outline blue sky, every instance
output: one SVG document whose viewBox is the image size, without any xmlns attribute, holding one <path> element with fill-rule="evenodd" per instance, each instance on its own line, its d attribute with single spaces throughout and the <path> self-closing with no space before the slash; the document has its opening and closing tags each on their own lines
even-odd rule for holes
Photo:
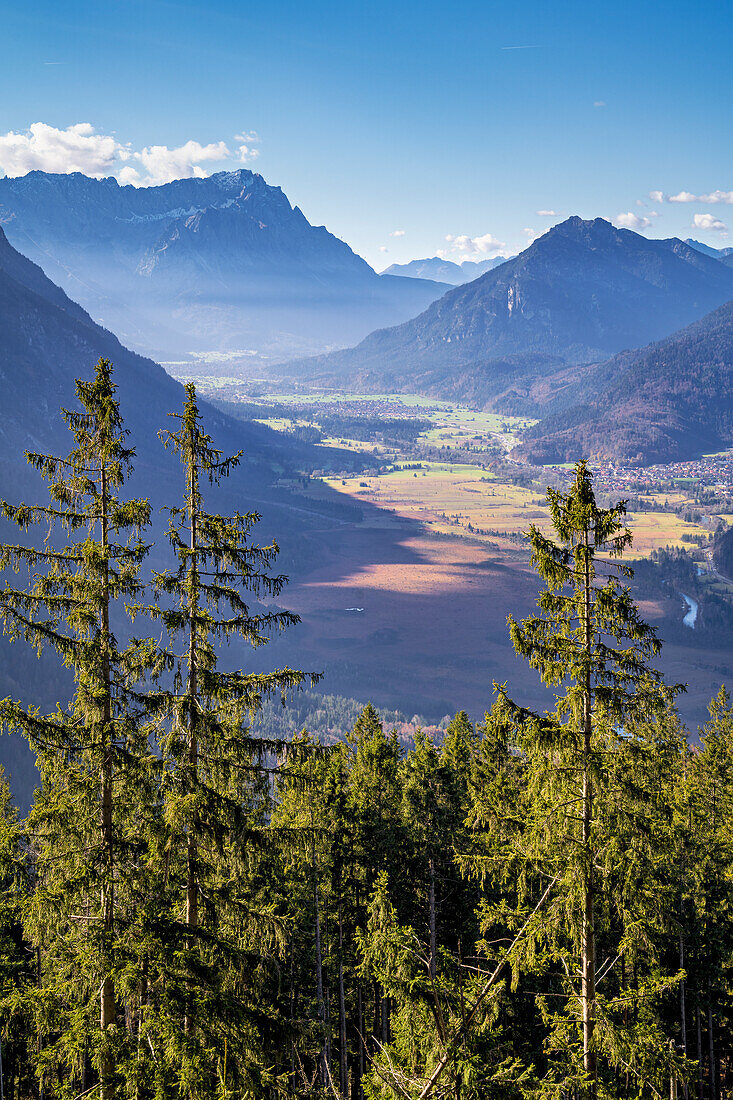
<svg viewBox="0 0 733 1100">
<path fill-rule="evenodd" d="M 324 0 L 186 3 L 158 0 L 36 0 L 31 4 L 0 0 L 4 50 L 0 78 L 0 170 L 15 174 L 35 165 L 64 170 L 77 155 L 89 171 L 123 172 L 140 181 L 246 163 L 283 189 L 313 223 L 324 224 L 377 267 L 443 251 L 455 259 L 518 249 L 554 222 L 572 213 L 613 218 L 654 236 L 694 236 L 717 247 L 733 244 L 732 66 L 733 6 L 684 3 L 469 2 Z M 90 126 L 67 142 L 56 133 L 83 122 Z M 31 123 L 48 127 L 28 138 Z"/>
</svg>

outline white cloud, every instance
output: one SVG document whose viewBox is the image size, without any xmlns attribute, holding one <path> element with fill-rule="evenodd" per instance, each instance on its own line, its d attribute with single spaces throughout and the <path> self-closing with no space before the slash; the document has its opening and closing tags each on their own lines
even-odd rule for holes
<svg viewBox="0 0 733 1100">
<path fill-rule="evenodd" d="M 238 144 L 238 158 L 241 163 L 247 163 L 255 159 L 259 156 L 259 150 L 252 147 L 260 142 L 259 135 L 254 131 L 240 133 L 236 134 L 234 139 Z"/>
<path fill-rule="evenodd" d="M 506 248 L 506 244 L 496 238 L 489 232 L 480 236 L 472 237 L 465 235 L 446 235 L 445 239 L 450 245 L 450 252 L 461 254 L 462 259 L 470 259 L 488 255 L 500 255 Z M 446 250 L 442 250 L 445 255 Z"/>
<path fill-rule="evenodd" d="M 728 229 L 727 225 L 711 214 L 695 214 L 693 218 L 693 228 L 698 229 L 715 231 L 721 233 L 727 233 Z"/>
<path fill-rule="evenodd" d="M 674 203 L 692 203 L 715 204 L 724 204 L 733 205 L 733 191 L 727 191 L 718 190 L 711 192 L 697 195 L 687 191 L 682 191 L 674 195 L 668 197 L 667 201 Z"/>
<path fill-rule="evenodd" d="M 157 145 L 144 148 L 134 156 L 141 164 L 147 175 L 146 182 L 157 184 L 169 182 L 176 179 L 194 176 L 203 177 L 208 174 L 201 164 L 209 162 L 222 162 L 231 158 L 230 150 L 224 142 L 213 143 L 203 146 L 194 140 L 190 140 L 183 145 L 172 149 L 163 145 Z"/>
<path fill-rule="evenodd" d="M 663 192 L 659 190 L 649 191 L 649 196 L 653 202 L 661 203 L 665 201 L 665 196 Z"/>
<path fill-rule="evenodd" d="M 244 164 L 248 163 L 258 158 L 260 154 L 258 149 L 254 149 L 250 146 L 243 144 L 238 147 L 238 160 Z"/>
<path fill-rule="evenodd" d="M 536 211 L 536 215 L 540 217 L 554 217 L 559 216 L 557 212 L 551 209 L 543 210 L 545 209 Z"/>
<path fill-rule="evenodd" d="M 391 237 L 396 238 L 404 237 L 406 231 L 399 229 L 391 232 L 390 235 Z"/>
<path fill-rule="evenodd" d="M 115 176 L 120 182 L 142 186 L 164 183 L 179 178 L 208 175 L 207 165 L 231 162 L 246 163 L 256 158 L 259 152 L 251 146 L 257 139 L 257 134 L 240 134 L 234 139 L 241 144 L 233 152 L 223 140 L 203 145 L 192 139 L 173 149 L 165 145 L 151 145 L 135 151 L 129 143 L 120 143 L 114 135 L 98 133 L 90 123 L 77 123 L 62 130 L 44 123 L 33 123 L 27 131 L 0 134 L 0 173 L 9 176 L 20 176 L 33 170 L 64 174 L 78 171 L 90 176 Z"/>
<path fill-rule="evenodd" d="M 378 250 L 382 253 L 386 253 L 390 250 L 385 246 L 380 246 Z"/>
<path fill-rule="evenodd" d="M 96 134 L 90 123 L 79 123 L 62 130 L 40 123 L 34 123 L 26 133 L 12 131 L 0 136 L 0 167 L 5 175 L 16 176 L 38 169 L 50 172 L 65 173 L 76 171 L 98 175 L 109 171 L 117 162 L 129 159 L 130 149 L 120 144 L 114 137 Z"/>
<path fill-rule="evenodd" d="M 602 108 L 606 106 L 606 102 L 605 101 L 597 100 L 599 101 L 594 101 L 593 106 L 596 108 Z"/>
<path fill-rule="evenodd" d="M 638 231 L 639 230 L 650 227 L 652 223 L 649 217 L 641 216 L 631 212 L 620 213 L 613 219 L 613 223 L 618 227 L 625 228 Z"/>
<path fill-rule="evenodd" d="M 138 171 L 130 165 L 126 165 L 118 171 L 114 173 L 120 184 L 124 185 L 131 184 L 134 186 L 140 186 L 142 182 Z M 92 175 L 95 173 L 87 173 Z"/>
<path fill-rule="evenodd" d="M 500 241 L 492 236 L 492 234 L 488 233 L 481 236 L 472 238 L 472 242 L 475 249 L 484 254 L 495 253 L 506 247 L 505 243 Z"/>
</svg>

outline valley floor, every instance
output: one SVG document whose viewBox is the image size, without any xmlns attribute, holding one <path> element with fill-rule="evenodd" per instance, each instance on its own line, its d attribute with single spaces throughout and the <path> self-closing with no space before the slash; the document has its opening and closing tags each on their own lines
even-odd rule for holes
<svg viewBox="0 0 733 1100">
<path fill-rule="evenodd" d="M 518 618 L 532 612 L 538 587 L 522 535 L 532 522 L 549 531 L 549 513 L 540 484 L 519 485 L 504 473 L 502 463 L 525 423 L 426 399 L 388 396 L 276 394 L 264 396 L 261 418 L 280 430 L 317 429 L 325 415 L 338 414 L 344 421 L 337 434 L 324 434 L 323 443 L 362 454 L 368 465 L 361 474 L 318 471 L 304 492 L 315 503 L 336 491 L 362 508 L 363 520 L 307 533 L 307 571 L 293 578 L 283 601 L 304 620 L 290 639 L 274 646 L 296 666 L 325 672 L 323 690 L 426 717 L 432 723 L 464 707 L 476 718 L 492 704 L 492 682 L 507 683 L 516 700 L 532 708 L 552 705 L 552 696 L 512 650 L 506 623 L 508 613 Z M 730 602 L 725 583 L 711 571 L 706 549 L 716 525 L 731 520 L 722 490 L 718 512 L 696 506 L 699 485 L 687 470 L 630 474 L 633 499 L 628 518 L 635 539 L 630 556 L 645 562 L 661 553 L 681 554 L 684 562 L 699 557 L 696 603 L 705 587 Z M 657 627 L 665 644 L 660 664 L 669 680 L 690 685 L 679 701 L 679 710 L 693 732 L 707 717 L 707 703 L 723 682 L 733 683 L 733 651 L 727 636 L 684 621 L 688 608 L 674 583 L 658 579 L 648 565 L 635 592 L 644 616 Z M 348 428 L 379 417 L 386 421 L 415 418 L 431 422 L 416 439 L 399 442 Z M 598 489 L 616 499 L 630 494 L 626 471 L 599 470 Z M 562 480 L 565 470 L 547 470 L 547 480 Z M 233 382 L 226 399 L 243 399 Z M 277 416 L 268 415 L 268 402 L 277 404 Z"/>
</svg>

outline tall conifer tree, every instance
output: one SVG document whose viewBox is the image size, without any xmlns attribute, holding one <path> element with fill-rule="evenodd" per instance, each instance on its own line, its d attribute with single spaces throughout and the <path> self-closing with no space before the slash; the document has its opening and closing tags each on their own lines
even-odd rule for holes
<svg viewBox="0 0 733 1100">
<path fill-rule="evenodd" d="M 602 510 L 596 503 L 590 469 L 581 461 L 567 493 L 548 488 L 547 495 L 556 542 L 533 524 L 528 536 L 532 551 L 531 562 L 547 586 L 538 599 L 539 613 L 518 623 L 509 617 L 510 634 L 517 652 L 539 671 L 546 685 L 565 687 L 555 715 L 527 723 L 523 746 L 540 770 L 535 771 L 536 793 L 542 802 L 540 822 L 564 820 L 564 842 L 570 855 L 564 873 L 565 909 L 576 924 L 581 969 L 580 1008 L 585 1085 L 589 1098 L 597 1095 L 596 987 L 597 969 L 596 951 L 598 828 L 598 807 L 607 752 L 618 728 L 664 710 L 672 694 L 650 662 L 662 648 L 653 628 L 643 621 L 623 579 L 631 575 L 630 569 L 616 561 L 631 544 L 632 535 L 624 525 L 625 504 Z M 561 812 L 550 804 L 554 800 L 566 808 Z"/>
<path fill-rule="evenodd" d="M 177 566 L 156 576 L 159 604 L 147 609 L 179 643 L 177 684 L 164 698 L 170 720 L 161 748 L 166 770 L 163 797 L 168 832 L 169 872 L 166 877 L 173 914 L 182 914 L 183 949 L 176 952 L 180 985 L 170 1002 L 172 1015 L 160 1024 L 178 1083 L 188 1096 L 209 1096 L 215 1072 L 222 1073 L 221 1051 L 227 1043 L 230 1081 L 256 1088 L 252 1077 L 262 1070 L 255 1018 L 266 1018 L 254 995 L 258 955 L 272 929 L 265 904 L 260 911 L 260 927 L 251 923 L 257 900 L 249 891 L 252 852 L 247 840 L 260 837 L 268 810 L 267 754 L 285 750 L 285 743 L 259 738 L 250 732 L 250 719 L 265 697 L 319 678 L 286 668 L 264 673 L 222 669 L 218 660 L 221 644 L 233 641 L 255 649 L 269 641 L 271 634 L 299 622 L 297 615 L 262 604 L 255 610 L 250 602 L 276 599 L 288 578 L 268 572 L 279 551 L 276 542 L 264 547 L 252 541 L 252 531 L 261 518 L 256 512 L 221 515 L 207 509 L 203 490 L 213 488 L 239 463 L 240 455 L 223 456 L 204 429 L 194 387 L 189 383 L 177 430 L 160 432 L 163 443 L 180 457 L 186 481 L 183 505 L 170 509 L 169 538 Z M 178 995 L 182 1018 L 174 1013 Z"/>
<path fill-rule="evenodd" d="M 72 705 L 46 717 L 6 699 L 0 706 L 0 719 L 7 730 L 22 730 L 36 754 L 43 782 L 28 822 L 34 844 L 36 885 L 25 914 L 27 929 L 37 948 L 39 981 L 37 1004 L 41 1077 L 64 1065 L 70 1086 L 84 1078 L 88 1058 L 99 1073 L 101 1100 L 110 1100 L 118 1086 L 117 1068 L 124 1056 L 124 1028 L 118 1019 L 121 991 L 117 980 L 124 968 L 124 908 L 130 906 L 131 824 L 142 805 L 139 792 L 149 760 L 141 699 L 136 686 L 154 662 L 153 646 L 135 641 L 121 647 L 114 632 L 113 613 L 124 612 L 124 603 L 141 595 L 139 569 L 147 551 L 139 536 L 151 519 L 148 500 L 124 500 L 120 494 L 135 453 L 127 444 L 109 360 L 99 359 L 93 380 L 76 382 L 80 410 L 63 412 L 75 444 L 67 458 L 28 452 L 27 459 L 49 483 L 51 504 L 32 507 L 2 503 L 2 515 L 24 529 L 46 527 L 64 532 L 64 543 L 57 545 L 50 535 L 38 546 L 5 545 L 0 553 L 0 568 L 28 569 L 29 588 L 4 587 L 0 601 L 6 632 L 40 649 L 53 647 L 74 674 L 75 692 Z M 93 1027 L 90 1009 L 98 997 L 98 1027 Z"/>
</svg>

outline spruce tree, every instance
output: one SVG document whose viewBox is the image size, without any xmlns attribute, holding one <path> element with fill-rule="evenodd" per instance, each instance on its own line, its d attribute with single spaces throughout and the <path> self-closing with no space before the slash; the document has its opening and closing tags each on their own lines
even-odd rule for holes
<svg viewBox="0 0 733 1100">
<path fill-rule="evenodd" d="M 271 826 L 277 854 L 273 895 L 278 898 L 278 911 L 284 915 L 287 925 L 287 994 L 290 1035 L 289 1078 L 292 1095 L 330 1092 L 335 1081 L 345 1093 L 345 1022 L 342 1017 L 341 982 L 343 975 L 339 942 L 341 899 L 339 894 L 338 845 L 344 840 L 339 810 L 343 747 L 320 751 L 305 730 L 293 743 L 298 752 L 278 776 Z M 334 988 L 337 1002 L 339 1069 L 332 1055 Z M 336 974 L 331 963 L 338 958 Z"/>
<path fill-rule="evenodd" d="M 701 744 L 698 750 L 690 753 L 681 807 L 688 851 L 685 872 L 684 903 L 688 916 L 684 926 L 687 956 L 685 963 L 691 1000 L 691 1046 L 697 1045 L 695 1052 L 699 1064 L 701 1088 L 706 1077 L 710 1099 L 721 1094 L 723 1062 L 719 1050 L 729 1045 L 722 1037 L 730 1034 L 733 1021 L 729 975 L 733 955 L 733 707 L 728 690 L 722 688 L 710 704 L 710 719 L 701 730 Z"/>
<path fill-rule="evenodd" d="M 154 647 L 146 642 L 118 643 L 112 616 L 124 616 L 124 603 L 141 596 L 140 567 L 148 549 L 139 536 L 151 519 L 148 500 L 124 500 L 120 494 L 135 453 L 127 444 L 109 360 L 99 359 L 93 381 L 77 381 L 78 410 L 62 410 L 75 443 L 67 458 L 27 452 L 28 461 L 49 482 L 50 504 L 36 506 L 1 504 L 1 514 L 24 530 L 52 531 L 36 545 L 5 545 L 0 552 L 0 567 L 29 571 L 28 587 L 4 586 L 0 601 L 6 632 L 14 639 L 23 638 L 39 651 L 50 646 L 74 673 L 75 693 L 71 705 L 46 716 L 6 699 L 0 706 L 0 720 L 7 731 L 22 730 L 36 754 L 42 781 L 27 825 L 34 857 L 34 888 L 24 909 L 26 931 L 38 954 L 38 987 L 35 1000 L 38 1035 L 38 1076 L 66 1075 L 68 1089 L 85 1079 L 87 1061 L 98 1071 L 101 1100 L 110 1100 L 119 1086 L 118 1071 L 125 1058 L 124 1012 L 119 1020 L 126 968 L 126 921 L 132 911 L 135 823 L 146 800 L 140 794 L 150 765 L 144 707 L 137 685 L 154 666 Z M 98 1003 L 96 1027 L 91 1013 L 95 997 Z"/>
<path fill-rule="evenodd" d="M 654 629 L 643 621 L 624 581 L 632 570 L 616 561 L 631 544 L 631 533 L 624 525 L 625 503 L 604 510 L 597 506 L 589 467 L 582 461 L 566 494 L 548 487 L 547 494 L 555 540 L 532 524 L 528 535 L 532 564 L 546 585 L 538 600 L 539 614 L 518 622 L 509 616 L 510 634 L 517 652 L 539 671 L 545 684 L 564 688 L 555 714 L 535 718 L 515 707 L 515 715 L 526 727 L 521 746 L 529 757 L 535 785 L 535 842 L 541 845 L 548 821 L 554 823 L 555 839 L 561 836 L 561 847 L 554 846 L 555 866 L 561 865 L 563 907 L 579 949 L 581 976 L 579 996 L 584 1086 L 590 1098 L 597 1092 L 596 980 L 597 972 L 596 936 L 598 889 L 597 873 L 599 836 L 597 800 L 602 797 L 606 759 L 620 728 L 665 710 L 672 695 L 651 663 L 661 648 Z"/>
<path fill-rule="evenodd" d="M 252 540 L 253 529 L 262 517 L 254 512 L 223 515 L 207 509 L 205 497 L 240 462 L 240 455 L 223 456 L 204 429 L 194 387 L 189 383 L 177 430 L 161 432 L 162 442 L 180 457 L 186 482 L 183 504 L 169 509 L 168 535 L 176 567 L 156 574 L 157 604 L 145 610 L 169 631 L 178 669 L 172 691 L 161 693 L 161 714 L 166 716 L 161 751 L 165 771 L 162 798 L 167 827 L 165 888 L 168 917 L 163 916 L 159 966 L 167 1000 L 154 1025 L 172 1078 L 188 1096 L 210 1096 L 216 1073 L 228 1073 L 230 1084 L 255 1089 L 263 1088 L 262 1031 L 274 1028 L 255 996 L 273 927 L 266 902 L 257 896 L 253 863 L 269 814 L 268 766 L 287 744 L 257 737 L 250 730 L 251 719 L 265 697 L 319 679 L 288 668 L 262 673 L 220 667 L 220 648 L 234 642 L 238 661 L 243 656 L 241 646 L 258 648 L 273 634 L 298 622 L 298 616 L 262 603 L 276 599 L 288 578 L 268 572 L 279 551 L 275 542 L 263 547 Z M 227 1049 L 227 1070 L 221 1055 Z"/>
</svg>

